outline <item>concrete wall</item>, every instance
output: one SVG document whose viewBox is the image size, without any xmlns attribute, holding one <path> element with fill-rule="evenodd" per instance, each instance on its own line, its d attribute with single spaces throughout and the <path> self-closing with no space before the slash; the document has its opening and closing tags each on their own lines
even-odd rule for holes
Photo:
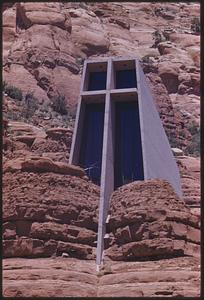
<svg viewBox="0 0 204 300">
<path fill-rule="evenodd" d="M 143 154 L 144 174 L 145 179 L 161 178 L 167 180 L 173 187 L 180 197 L 182 196 L 179 171 L 174 157 L 167 137 L 157 110 L 143 71 L 138 62 L 137 63 L 138 96 L 139 104 L 140 119 L 141 133 Z"/>
</svg>

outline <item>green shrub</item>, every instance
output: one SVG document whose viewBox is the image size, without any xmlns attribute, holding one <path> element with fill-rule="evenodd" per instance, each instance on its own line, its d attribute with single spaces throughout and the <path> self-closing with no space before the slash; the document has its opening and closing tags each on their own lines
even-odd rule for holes
<svg viewBox="0 0 204 300">
<path fill-rule="evenodd" d="M 54 97 L 53 96 L 51 105 L 53 109 L 53 110 L 61 114 L 62 115 L 66 115 L 68 112 L 66 105 L 65 96 L 63 95 L 59 95 Z"/>
<path fill-rule="evenodd" d="M 172 147 L 170 148 L 179 148 L 179 146 L 180 146 L 178 142 L 177 137 L 171 134 L 167 134 L 170 146 Z"/>
<path fill-rule="evenodd" d="M 2 90 L 5 91 L 5 89 L 7 85 L 8 84 L 4 81 L 3 80 L 2 86 Z"/>
<path fill-rule="evenodd" d="M 194 17 L 191 21 L 191 30 L 196 33 L 200 33 L 200 19 L 198 17 Z"/>
<path fill-rule="evenodd" d="M 21 116 L 19 112 L 11 111 L 7 111 L 9 112 L 4 113 L 6 119 L 7 118 L 8 120 L 17 121 L 21 120 Z"/>
<path fill-rule="evenodd" d="M 196 121 L 192 121 L 188 123 L 187 128 L 188 129 L 192 136 L 199 132 L 200 130 L 198 126 L 195 122 Z"/>
<path fill-rule="evenodd" d="M 23 102 L 23 107 L 22 116 L 26 118 L 27 119 L 31 118 L 34 114 L 35 112 L 38 108 L 38 102 L 37 97 L 36 99 L 33 95 L 33 93 L 27 93 Z"/>
<path fill-rule="evenodd" d="M 84 58 L 78 57 L 75 59 L 76 64 L 80 65 L 78 66 L 83 66 L 84 60 Z"/>
<path fill-rule="evenodd" d="M 198 157 L 196 156 L 200 156 L 200 129 L 197 124 L 193 121 L 187 126 L 187 128 L 192 136 L 192 138 L 191 143 L 187 146 L 185 150 L 185 154 L 189 154 Z"/>
<path fill-rule="evenodd" d="M 4 92 L 8 94 L 8 96 L 12 98 L 13 99 L 15 99 L 21 101 L 23 97 L 22 92 L 21 90 L 16 87 L 8 85 L 6 85 L 8 84 L 4 82 L 3 85 Z"/>
<path fill-rule="evenodd" d="M 166 36 L 168 35 L 166 34 L 165 34 L 161 31 L 159 30 L 157 30 L 153 32 L 152 35 L 154 42 L 155 43 L 151 46 L 154 48 L 157 48 L 158 44 L 162 42 L 164 42 L 168 40 Z"/>
<path fill-rule="evenodd" d="M 189 144 L 185 150 L 186 155 L 187 154 L 191 154 L 192 156 L 196 156 L 196 157 L 200 156 L 200 132 L 199 132 L 192 136 L 192 139 L 190 144 Z"/>
<path fill-rule="evenodd" d="M 142 63 L 152 64 L 153 63 L 151 57 L 153 56 L 150 54 L 145 55 L 143 58 L 142 56 L 142 60 L 141 58 Z"/>
</svg>

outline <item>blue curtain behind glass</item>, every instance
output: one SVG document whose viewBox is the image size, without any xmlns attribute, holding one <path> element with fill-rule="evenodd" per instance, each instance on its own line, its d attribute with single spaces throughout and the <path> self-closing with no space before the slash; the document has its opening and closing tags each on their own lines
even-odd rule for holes
<svg viewBox="0 0 204 300">
<path fill-rule="evenodd" d="M 83 131 L 82 138 L 82 142 L 80 154 L 80 166 L 86 169 L 87 176 L 96 184 L 100 185 L 101 167 L 102 156 L 103 134 L 104 117 L 105 105 L 102 103 L 98 104 L 87 104 L 85 108 L 85 118 Z"/>
<path fill-rule="evenodd" d="M 89 91 L 96 90 L 105 90 L 106 88 L 106 77 L 107 75 L 105 71 L 103 72 L 90 72 L 89 77 L 89 84 L 88 89 Z"/>
<path fill-rule="evenodd" d="M 115 149 L 115 188 L 132 181 L 139 180 L 144 180 L 142 151 L 140 130 L 139 115 L 138 103 L 136 102 L 116 102 L 116 125 L 115 140 L 116 144 Z"/>
<path fill-rule="evenodd" d="M 117 89 L 122 88 L 135 88 L 136 86 L 136 73 L 135 69 L 130 69 L 132 70 L 124 70 L 116 71 L 116 87 Z"/>
</svg>

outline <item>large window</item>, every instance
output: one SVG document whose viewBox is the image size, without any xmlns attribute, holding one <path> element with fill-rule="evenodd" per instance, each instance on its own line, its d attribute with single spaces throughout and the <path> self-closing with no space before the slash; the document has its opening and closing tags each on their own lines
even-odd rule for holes
<svg viewBox="0 0 204 300">
<path fill-rule="evenodd" d="M 85 111 L 85 116 L 81 147 L 79 163 L 80 163 L 80 166 L 84 168 L 86 172 L 88 177 L 96 184 L 100 185 L 101 167 L 102 155 L 103 135 L 104 119 L 105 103 L 98 103 L 96 104 L 86 104 Z"/>
<path fill-rule="evenodd" d="M 115 188 L 133 181 L 138 180 L 144 180 L 142 150 L 140 130 L 139 116 L 138 101 L 129 101 L 127 102 L 116 102 L 115 105 L 116 126 L 115 135 L 115 160 L 114 164 L 115 182 Z"/>
</svg>

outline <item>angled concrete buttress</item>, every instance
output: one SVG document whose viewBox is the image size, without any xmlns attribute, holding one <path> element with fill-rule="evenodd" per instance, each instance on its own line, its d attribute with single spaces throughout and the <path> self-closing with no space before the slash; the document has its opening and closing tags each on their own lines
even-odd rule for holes
<svg viewBox="0 0 204 300">
<path fill-rule="evenodd" d="M 104 244 L 104 238 L 106 231 L 106 222 L 108 215 L 110 197 L 113 191 L 118 187 L 129 182 L 137 180 L 144 180 L 158 178 L 166 180 L 170 183 L 178 195 L 182 197 L 179 171 L 168 140 L 158 113 L 144 74 L 138 59 L 128 58 L 118 58 L 113 57 L 94 60 L 86 60 L 84 64 L 78 105 L 70 156 L 70 164 L 79 165 L 85 169 L 89 178 L 95 183 L 100 185 L 100 197 L 96 262 L 98 266 L 102 263 Z"/>
</svg>

